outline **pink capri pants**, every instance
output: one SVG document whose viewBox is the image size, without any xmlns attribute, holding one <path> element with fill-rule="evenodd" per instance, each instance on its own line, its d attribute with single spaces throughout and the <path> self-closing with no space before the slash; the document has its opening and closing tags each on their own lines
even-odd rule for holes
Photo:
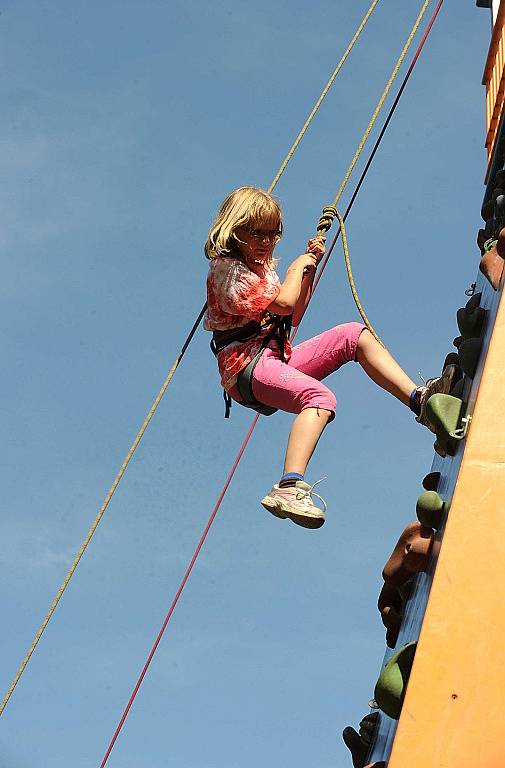
<svg viewBox="0 0 505 768">
<path fill-rule="evenodd" d="M 307 408 L 318 408 L 328 410 L 334 415 L 336 407 L 336 396 L 320 381 L 348 362 L 355 361 L 359 336 L 366 326 L 356 321 L 339 325 L 301 343 L 293 348 L 291 357 L 288 363 L 281 362 L 278 349 L 266 348 L 255 366 L 252 381 L 252 391 L 257 400 L 263 404 L 296 414 Z M 233 387 L 229 392 L 233 399 L 241 400 L 237 388 Z"/>
</svg>

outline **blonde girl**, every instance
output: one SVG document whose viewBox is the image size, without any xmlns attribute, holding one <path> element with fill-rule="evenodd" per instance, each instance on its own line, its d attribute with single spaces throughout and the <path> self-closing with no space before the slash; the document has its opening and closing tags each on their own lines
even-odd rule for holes
<svg viewBox="0 0 505 768">
<path fill-rule="evenodd" d="M 272 514 L 308 528 L 317 528 L 324 524 L 325 502 L 305 479 L 306 468 L 322 432 L 335 415 L 336 401 L 333 393 L 321 381 L 347 362 L 357 361 L 371 379 L 414 412 L 419 422 L 426 425 L 425 404 L 433 393 L 450 391 L 456 371 L 455 366 L 447 366 L 441 378 L 428 380 L 426 387 L 417 387 L 386 350 L 361 323 L 351 322 L 338 325 L 291 348 L 289 329 L 299 324 L 309 300 L 316 267 L 325 252 L 325 237 L 309 239 L 306 251 L 291 263 L 282 282 L 275 271 L 274 250 L 282 235 L 282 214 L 278 202 L 267 192 L 257 187 L 247 186 L 236 189 L 227 196 L 211 229 L 204 249 L 210 264 L 207 282 L 208 304 L 204 320 L 205 329 L 213 332 L 212 348 L 216 356 L 222 384 L 228 403 L 232 400 L 267 414 L 279 409 L 296 414 L 289 436 L 282 476 L 260 503 Z M 313 496 L 319 498 L 323 508 L 314 503 Z"/>
</svg>

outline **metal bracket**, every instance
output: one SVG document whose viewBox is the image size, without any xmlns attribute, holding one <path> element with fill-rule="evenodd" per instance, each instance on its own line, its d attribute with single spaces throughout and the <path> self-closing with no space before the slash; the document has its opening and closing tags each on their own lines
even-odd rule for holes
<svg viewBox="0 0 505 768">
<path fill-rule="evenodd" d="M 472 420 L 472 415 L 468 415 L 462 418 L 462 427 L 456 430 L 449 433 L 450 437 L 460 441 L 464 439 L 467 435 L 470 424 Z"/>
</svg>

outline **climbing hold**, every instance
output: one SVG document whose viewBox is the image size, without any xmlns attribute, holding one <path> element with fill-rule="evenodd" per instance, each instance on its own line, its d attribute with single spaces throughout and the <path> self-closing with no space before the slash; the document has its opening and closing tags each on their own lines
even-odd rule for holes
<svg viewBox="0 0 505 768">
<path fill-rule="evenodd" d="M 494 211 L 494 206 L 495 200 L 490 198 L 484 202 L 481 208 L 481 216 L 483 220 L 487 222 L 493 215 Z"/>
<path fill-rule="evenodd" d="M 482 255 L 479 265 L 479 270 L 487 279 L 495 291 L 498 290 L 502 276 L 505 262 L 497 248 L 498 242 L 496 239 L 489 242 L 491 247 L 486 248 Z"/>
<path fill-rule="evenodd" d="M 380 612 L 382 622 L 386 629 L 386 643 L 388 647 L 394 648 L 396 644 L 403 616 L 404 600 L 398 588 L 392 587 L 386 583 L 383 586 L 378 599 L 378 608 Z"/>
<path fill-rule="evenodd" d="M 360 722 L 359 733 L 354 729 L 350 725 L 343 729 L 342 736 L 344 742 L 350 751 L 354 768 L 364 768 L 367 756 L 374 738 L 380 712 L 376 711 L 366 715 Z"/>
<path fill-rule="evenodd" d="M 473 378 L 475 374 L 481 352 L 483 343 L 481 338 L 471 338 L 464 341 L 460 346 L 458 352 L 458 356 L 460 364 L 465 374 L 471 378 Z"/>
<path fill-rule="evenodd" d="M 446 357 L 444 363 L 442 367 L 442 371 L 443 371 L 450 365 L 455 365 L 459 367 L 459 360 L 457 354 L 457 352 L 449 352 Z"/>
<path fill-rule="evenodd" d="M 493 223 L 493 229 L 496 233 L 503 228 L 505 224 L 505 198 L 504 189 L 498 188 L 494 190 L 495 201 Z"/>
<path fill-rule="evenodd" d="M 464 390 L 465 381 L 462 376 L 453 386 L 450 391 L 450 395 L 454 397 L 462 399 Z"/>
<path fill-rule="evenodd" d="M 398 587 L 407 581 L 414 573 L 426 571 L 433 540 L 433 531 L 428 527 L 423 525 L 416 521 L 405 528 L 400 537 L 384 568 L 382 573 L 384 580 L 389 587 Z"/>
<path fill-rule="evenodd" d="M 398 719 L 401 711 L 408 681 L 413 662 L 417 644 L 416 642 L 410 642 L 395 653 L 387 663 L 380 675 L 375 688 L 374 696 L 380 709 L 387 715 L 394 719 Z"/>
<path fill-rule="evenodd" d="M 440 472 L 429 472 L 424 478 L 422 482 L 423 487 L 427 490 L 432 491 L 436 491 L 440 480 L 441 474 Z"/>
<path fill-rule="evenodd" d="M 444 501 L 436 491 L 432 490 L 428 490 L 419 496 L 416 506 L 416 513 L 419 521 L 424 525 L 436 529 L 440 528 L 441 519 L 444 508 Z"/>
<path fill-rule="evenodd" d="M 482 307 L 477 307 L 473 310 L 469 310 L 465 308 L 458 309 L 457 314 L 457 324 L 460 332 L 463 339 L 480 336 L 483 326 L 485 315 L 485 311 Z"/>
<path fill-rule="evenodd" d="M 505 228 L 502 228 L 498 234 L 496 242 L 496 246 L 498 253 L 501 258 L 505 259 Z"/>
<path fill-rule="evenodd" d="M 436 440 L 433 447 L 436 453 L 443 458 L 445 458 L 447 454 L 447 451 L 441 444 L 438 440 Z"/>
<path fill-rule="evenodd" d="M 437 447 L 447 454 L 454 455 L 456 451 L 456 441 L 452 438 L 451 433 L 457 429 L 462 408 L 462 400 L 451 395 L 439 394 L 435 394 L 428 401 L 426 407 L 426 414 L 429 421 L 434 427 L 436 432 L 437 438 L 435 445 L 435 449 L 438 453 Z"/>
<path fill-rule="evenodd" d="M 486 229 L 479 229 L 477 236 L 477 245 L 482 255 L 485 250 L 485 244 L 489 239 L 489 235 Z"/>
<path fill-rule="evenodd" d="M 505 170 L 501 169 L 495 173 L 494 182 L 496 186 L 497 187 L 501 187 L 501 188 L 505 187 Z"/>
<path fill-rule="evenodd" d="M 465 305 L 465 309 L 469 312 L 473 312 L 480 304 L 482 293 L 478 292 L 479 293 L 473 293 Z"/>
<path fill-rule="evenodd" d="M 384 584 L 378 598 L 378 608 L 380 612 L 382 621 L 386 629 L 386 643 L 389 648 L 395 648 L 404 614 L 406 605 L 411 593 L 414 581 L 413 576 L 398 587 L 392 587 L 387 583 Z"/>
</svg>

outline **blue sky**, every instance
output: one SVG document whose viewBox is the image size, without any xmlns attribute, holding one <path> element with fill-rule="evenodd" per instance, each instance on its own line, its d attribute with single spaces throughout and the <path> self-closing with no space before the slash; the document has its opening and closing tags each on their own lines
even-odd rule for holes
<svg viewBox="0 0 505 768">
<path fill-rule="evenodd" d="M 3 433 L 1 587 L 3 615 L 1 686 L 6 691 L 188 330 L 203 303 L 206 268 L 202 245 L 217 208 L 230 189 L 246 183 L 268 185 L 369 3 L 230 1 L 21 2 L 2 4 L 1 226 L 2 429 Z M 343 768 L 352 764 L 339 732 L 365 715 L 384 653 L 384 633 L 376 607 L 383 566 L 402 528 L 415 517 L 415 502 L 433 458 L 432 440 L 405 409 L 370 383 L 358 366 L 349 366 L 329 380 L 339 401 L 337 419 L 326 432 L 310 467 L 310 479 L 328 476 L 321 488 L 329 506 L 327 525 L 312 533 L 268 516 L 257 502 L 278 476 L 291 417 L 281 414 L 260 422 L 108 765 L 124 768 L 248 768 L 259 764 Z M 236 406 L 230 422 L 224 421 L 221 393 L 206 333 L 199 331 L 0 723 L 1 765 L 10 768 L 98 766 L 252 417 Z M 489 38 L 489 12 L 455 0 L 447 0 L 347 224 L 356 282 L 369 317 L 396 357 L 413 378 L 437 373 L 456 333 L 455 312 L 477 271 L 476 235 L 483 192 L 485 115 L 482 75 Z M 276 191 L 285 213 L 285 236 L 278 249 L 281 275 L 312 233 L 323 205 L 331 201 L 421 4 L 383 0 Z M 338 245 L 299 335 L 301 339 L 356 316 Z"/>
</svg>

